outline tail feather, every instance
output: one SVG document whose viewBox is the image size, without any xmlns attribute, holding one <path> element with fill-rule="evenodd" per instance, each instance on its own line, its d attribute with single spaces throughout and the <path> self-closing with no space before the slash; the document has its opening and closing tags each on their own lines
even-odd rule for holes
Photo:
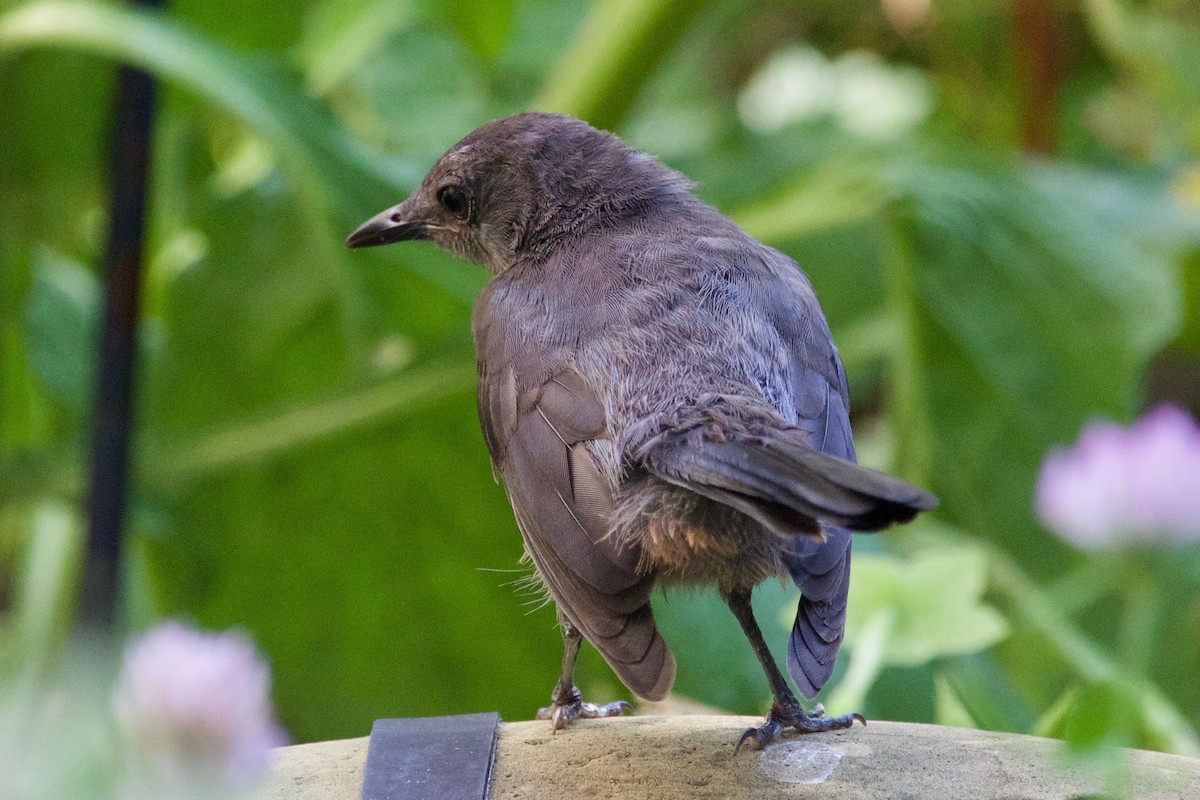
<svg viewBox="0 0 1200 800">
<path fill-rule="evenodd" d="M 927 510 L 937 506 L 937 500 L 933 495 L 901 479 L 860 465 L 853 461 L 824 453 L 791 436 L 782 435 L 777 437 L 763 438 L 762 445 L 773 450 L 778 449 L 787 458 L 800 463 L 809 463 L 813 471 L 822 473 L 831 481 L 893 503 L 912 506 L 918 510 Z"/>
<path fill-rule="evenodd" d="M 784 548 L 786 562 L 802 595 L 791 635 L 787 661 L 789 673 L 803 696 L 812 698 L 832 675 L 843 636 L 849 579 L 851 530 L 875 530 L 912 519 L 918 512 L 938 505 L 933 495 L 896 478 L 814 449 L 798 429 L 759 427 L 730 433 L 727 425 L 719 434 L 701 423 L 661 434 L 642 452 L 645 467 L 661 479 L 740 511 L 788 541 Z"/>
<path fill-rule="evenodd" d="M 936 500 L 926 492 L 896 478 L 814 450 L 789 431 L 732 437 L 716 441 L 697 436 L 690 431 L 677 437 L 665 437 L 646 455 L 645 464 L 659 477 L 742 511 L 782 536 L 808 535 L 820 538 L 820 522 L 855 530 L 874 530 L 911 519 L 919 511 L 936 506 Z"/>
</svg>

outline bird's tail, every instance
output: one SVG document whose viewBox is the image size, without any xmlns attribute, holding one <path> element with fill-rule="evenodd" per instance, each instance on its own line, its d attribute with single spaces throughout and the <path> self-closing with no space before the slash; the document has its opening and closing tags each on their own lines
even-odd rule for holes
<svg viewBox="0 0 1200 800">
<path fill-rule="evenodd" d="M 815 450 L 798 429 L 777 429 L 717 434 L 705 425 L 660 434 L 642 452 L 642 463 L 657 477 L 740 511 L 782 537 L 802 535 L 823 539 L 821 523 L 853 530 L 875 530 L 912 519 L 918 512 L 938 505 L 932 494 L 897 478 Z"/>
</svg>

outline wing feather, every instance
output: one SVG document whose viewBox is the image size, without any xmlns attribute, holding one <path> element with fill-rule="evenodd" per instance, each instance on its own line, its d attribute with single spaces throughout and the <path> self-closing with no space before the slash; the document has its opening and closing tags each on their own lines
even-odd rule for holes
<svg viewBox="0 0 1200 800">
<path fill-rule="evenodd" d="M 642 554 L 636 544 L 619 541 L 610 534 L 609 522 L 614 506 L 613 491 L 586 442 L 609 437 L 602 403 L 574 369 L 562 369 L 548 378 L 529 380 L 514 367 L 507 368 L 494 383 L 481 371 L 479 408 L 486 439 L 516 516 L 528 553 L 561 612 L 597 648 L 625 684 L 640 697 L 660 700 L 672 685 L 676 668 L 673 656 L 657 629 L 650 603 L 655 576 L 638 572 Z"/>
</svg>

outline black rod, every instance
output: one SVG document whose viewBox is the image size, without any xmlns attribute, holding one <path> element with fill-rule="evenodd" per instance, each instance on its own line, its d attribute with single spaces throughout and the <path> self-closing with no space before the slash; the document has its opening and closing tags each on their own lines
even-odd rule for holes
<svg viewBox="0 0 1200 800">
<path fill-rule="evenodd" d="M 98 370 L 93 421 L 88 543 L 81 595 L 80 620 L 90 628 L 115 631 L 119 618 L 123 530 L 127 499 L 137 341 L 137 330 L 150 150 L 156 94 L 155 78 L 140 70 L 123 64 L 118 72 L 110 157 L 110 223 L 104 270 L 104 308 L 98 355 Z M 160 5 L 154 1 L 133 3 L 142 6 Z"/>
</svg>

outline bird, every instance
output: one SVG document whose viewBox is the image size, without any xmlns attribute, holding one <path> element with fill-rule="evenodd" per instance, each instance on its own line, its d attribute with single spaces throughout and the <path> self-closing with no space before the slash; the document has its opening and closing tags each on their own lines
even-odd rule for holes
<svg viewBox="0 0 1200 800">
<path fill-rule="evenodd" d="M 618 716 L 628 703 L 585 703 L 573 677 L 582 638 L 594 646 L 632 693 L 650 702 L 664 698 L 676 677 L 676 660 L 656 625 L 650 597 L 656 588 L 714 587 L 739 623 L 767 678 L 774 701 L 763 725 L 744 730 L 736 744 L 764 748 L 788 729 L 809 733 L 850 727 L 861 713 L 829 717 L 800 703 L 774 659 L 750 607 L 753 586 L 774 577 L 795 582 L 801 595 L 785 662 L 797 689 L 810 701 L 829 678 L 843 637 L 850 574 L 851 531 L 872 531 L 909 520 L 938 503 L 928 491 L 855 463 L 846 375 L 812 284 L 792 258 L 759 242 L 694 193 L 692 181 L 615 136 L 567 115 L 527 111 L 483 124 L 445 152 L 407 199 L 367 220 L 345 240 L 350 249 L 425 239 L 491 272 L 471 315 L 478 370 L 478 414 L 494 471 L 504 487 L 536 574 L 556 606 L 564 643 L 562 670 L 547 707 L 537 712 L 556 732 L 579 718 Z"/>
</svg>

